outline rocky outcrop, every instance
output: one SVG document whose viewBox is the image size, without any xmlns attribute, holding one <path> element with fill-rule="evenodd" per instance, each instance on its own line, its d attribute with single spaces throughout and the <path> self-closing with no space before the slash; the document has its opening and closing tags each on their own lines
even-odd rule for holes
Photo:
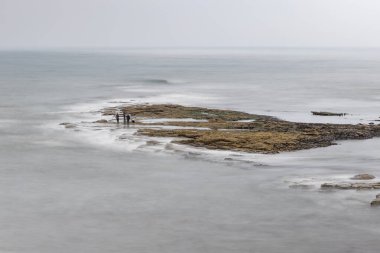
<svg viewBox="0 0 380 253">
<path fill-rule="evenodd" d="M 321 185 L 321 189 L 324 190 L 338 189 L 343 190 L 379 190 L 380 188 L 380 182 L 362 182 L 358 183 L 344 182 L 339 182 L 337 183 L 324 183 Z M 368 174 L 360 174 L 351 178 L 351 179 L 360 180 L 370 180 L 375 178 L 375 176 Z M 371 202 L 371 206 L 380 206 L 380 194 L 377 194 L 375 199 Z"/>
<path fill-rule="evenodd" d="M 293 184 L 289 186 L 289 188 L 294 189 L 307 190 L 312 189 L 315 187 L 312 185 L 303 184 L 295 183 L 297 184 Z"/>
<path fill-rule="evenodd" d="M 140 104 L 136 105 L 117 107 L 112 107 L 103 109 L 102 112 L 103 115 L 115 115 L 116 112 L 119 111 L 125 112 L 135 117 L 156 118 L 187 118 L 198 119 L 215 120 L 232 121 L 245 120 L 256 119 L 257 117 L 268 118 L 272 118 L 268 116 L 262 116 L 250 114 L 248 113 L 230 110 L 213 109 L 198 107 L 187 107 L 179 105 L 171 104 Z"/>
<path fill-rule="evenodd" d="M 380 194 L 377 194 L 375 199 L 371 202 L 371 206 L 380 206 Z"/>
<path fill-rule="evenodd" d="M 356 190 L 375 189 L 380 189 L 380 182 L 368 183 L 352 183 L 342 182 L 340 183 L 325 183 L 321 185 L 321 189 L 335 189 L 350 190 L 354 189 Z"/>
<path fill-rule="evenodd" d="M 98 120 L 93 123 L 108 123 L 108 121 L 104 119 L 100 119 L 102 120 Z"/>
<path fill-rule="evenodd" d="M 280 120 L 274 117 L 251 114 L 243 112 L 228 110 L 213 109 L 198 107 L 188 107 L 170 104 L 156 105 L 143 104 L 139 105 L 126 106 L 106 108 L 102 111 L 103 115 L 113 115 L 117 111 L 122 111 L 132 115 L 136 120 L 136 127 L 143 126 L 138 130 L 137 134 L 159 137 L 171 137 L 176 138 L 173 142 L 212 149 L 229 150 L 260 153 L 277 153 L 287 151 L 292 151 L 334 145 L 338 140 L 359 139 L 365 139 L 380 135 L 380 125 L 356 125 L 299 123 Z M 178 121 L 172 120 L 162 123 L 143 123 L 138 121 L 139 118 L 162 118 L 179 119 Z M 199 121 L 188 122 L 180 121 L 184 118 L 191 118 Z M 157 126 L 169 126 L 171 129 L 162 129 Z M 199 128 L 195 129 L 174 128 L 176 127 Z M 250 122 L 242 122 L 242 120 L 250 120 Z"/>
<path fill-rule="evenodd" d="M 375 179 L 375 176 L 374 176 L 370 174 L 358 174 L 351 178 L 353 180 L 370 180 Z"/>
<path fill-rule="evenodd" d="M 74 128 L 77 126 L 75 124 L 71 123 L 63 122 L 65 123 L 61 123 L 58 125 L 61 125 L 65 127 L 66 128 Z"/>
<path fill-rule="evenodd" d="M 347 115 L 347 113 L 341 113 L 325 112 L 320 112 L 312 111 L 313 116 L 314 115 L 321 116 L 341 116 L 339 117 Z"/>
<path fill-rule="evenodd" d="M 378 198 L 374 199 L 371 203 L 371 206 L 380 206 L 380 198 L 376 197 Z"/>
</svg>

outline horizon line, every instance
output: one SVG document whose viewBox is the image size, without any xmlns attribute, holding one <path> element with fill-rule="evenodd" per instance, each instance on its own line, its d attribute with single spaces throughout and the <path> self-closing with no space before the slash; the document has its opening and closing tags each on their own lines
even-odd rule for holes
<svg viewBox="0 0 380 253">
<path fill-rule="evenodd" d="M 60 50 L 153 50 L 158 49 L 162 50 L 185 49 L 191 50 L 192 49 L 209 49 L 213 50 L 222 49 L 380 49 L 380 46 L 64 46 L 42 46 L 40 47 L 0 47 L 0 51 L 23 51 Z"/>
</svg>

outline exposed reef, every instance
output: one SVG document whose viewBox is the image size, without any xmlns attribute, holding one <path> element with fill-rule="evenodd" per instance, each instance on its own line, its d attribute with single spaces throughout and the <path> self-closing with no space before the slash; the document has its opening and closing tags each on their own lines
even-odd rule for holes
<svg viewBox="0 0 380 253">
<path fill-rule="evenodd" d="M 380 136 L 380 125 L 363 125 L 299 123 L 280 120 L 273 117 L 230 110 L 211 109 L 199 107 L 188 107 L 170 104 L 142 104 L 107 108 L 102 110 L 103 115 L 113 115 L 118 111 L 122 111 L 132 115 L 136 121 L 136 127 L 141 126 L 136 134 L 158 137 L 176 137 L 173 142 L 211 149 L 230 150 L 263 153 L 274 153 L 330 146 L 339 140 L 364 139 Z M 165 122 L 142 123 L 141 119 L 161 119 L 166 118 L 172 120 Z M 187 118 L 194 119 L 194 121 L 180 121 Z M 160 128 L 160 126 L 170 126 L 170 129 Z M 174 127 L 182 127 L 177 129 Z"/>
<path fill-rule="evenodd" d="M 321 185 L 321 189 L 333 189 L 350 190 L 355 189 L 355 190 L 374 189 L 380 189 L 380 182 L 376 182 L 370 183 L 369 182 L 363 183 L 353 183 L 344 182 L 340 183 L 325 183 Z"/>
<path fill-rule="evenodd" d="M 355 180 L 371 180 L 377 178 L 373 175 L 369 174 L 359 174 L 354 176 L 350 179 Z"/>
<path fill-rule="evenodd" d="M 320 188 L 323 190 L 380 190 L 380 183 L 379 181 L 375 182 L 372 180 L 376 178 L 374 175 L 368 174 L 359 174 L 350 178 L 351 180 L 355 180 L 356 182 L 349 182 L 347 181 L 331 183 L 323 183 Z M 375 199 L 369 204 L 372 206 L 380 206 L 380 194 L 377 194 Z M 366 181 L 364 182 L 357 182 L 358 181 Z"/>
</svg>

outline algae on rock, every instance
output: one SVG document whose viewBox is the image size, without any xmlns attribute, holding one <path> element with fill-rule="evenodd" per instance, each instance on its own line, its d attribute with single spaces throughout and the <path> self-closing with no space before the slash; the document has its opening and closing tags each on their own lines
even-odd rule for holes
<svg viewBox="0 0 380 253">
<path fill-rule="evenodd" d="M 117 111 L 122 111 L 132 115 L 136 120 L 136 127 L 141 126 L 145 126 L 139 128 L 137 134 L 159 137 L 174 137 L 178 138 L 173 142 L 212 149 L 231 150 L 248 152 L 269 153 L 275 153 L 287 151 L 292 151 L 334 145 L 336 140 L 361 139 L 365 139 L 380 136 L 380 125 L 317 124 L 313 123 L 298 123 L 281 120 L 269 116 L 252 114 L 230 110 L 211 109 L 199 107 L 187 107 L 179 105 L 167 104 L 145 104 L 107 108 L 103 110 L 103 115 L 113 115 Z M 153 123 L 143 123 L 138 121 L 139 118 L 163 118 L 178 119 L 189 118 L 197 120 L 206 120 L 201 122 L 197 121 L 191 122 L 178 121 L 172 120 L 167 122 Z M 196 129 L 161 129 L 156 127 L 161 125 L 175 127 L 190 127 Z M 252 122 L 242 122 L 242 120 L 252 120 Z"/>
</svg>

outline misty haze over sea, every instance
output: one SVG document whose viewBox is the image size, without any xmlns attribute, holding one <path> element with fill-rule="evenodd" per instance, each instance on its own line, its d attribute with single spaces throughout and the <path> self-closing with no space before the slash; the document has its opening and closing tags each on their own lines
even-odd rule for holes
<svg viewBox="0 0 380 253">
<path fill-rule="evenodd" d="M 274 116 L 291 121 L 364 124 L 378 123 L 380 115 L 380 49 L 177 49 L 109 49 L 0 51 L 0 252 L 92 252 L 299 252 L 377 252 L 380 237 L 378 210 L 369 208 L 368 204 L 374 197 L 375 191 L 339 191 L 327 193 L 319 191 L 320 182 L 348 177 L 361 172 L 371 173 L 379 177 L 380 140 L 341 141 L 337 146 L 272 155 L 247 154 L 224 151 L 211 151 L 181 146 L 147 146 L 145 138 L 128 135 L 132 129 L 105 129 L 83 128 L 70 130 L 58 125 L 63 122 L 80 122 L 97 120 L 99 109 L 124 103 L 168 103 L 236 110 Z M 345 117 L 318 117 L 311 115 L 310 111 L 328 111 L 348 113 Z M 314 187 L 306 190 L 290 189 L 289 183 L 306 182 Z M 233 162 L 224 159 L 232 156 L 242 160 Z M 123 141 L 116 137 L 124 133 L 128 138 Z"/>
</svg>

